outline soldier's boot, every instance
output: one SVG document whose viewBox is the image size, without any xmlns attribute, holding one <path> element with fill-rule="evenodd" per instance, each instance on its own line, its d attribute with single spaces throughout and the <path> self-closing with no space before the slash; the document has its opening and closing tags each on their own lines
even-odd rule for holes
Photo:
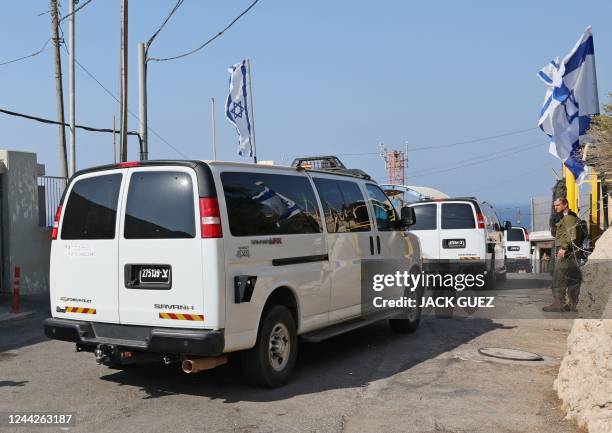
<svg viewBox="0 0 612 433">
<path fill-rule="evenodd" d="M 577 312 L 577 306 L 579 301 L 580 287 L 580 286 L 575 287 L 574 285 L 574 287 L 570 287 L 568 291 L 568 299 L 569 297 L 568 310 L 571 312 Z"/>
<path fill-rule="evenodd" d="M 557 296 L 555 296 L 552 304 L 543 307 L 541 311 L 548 312 L 562 312 L 563 310 L 560 298 Z"/>
</svg>

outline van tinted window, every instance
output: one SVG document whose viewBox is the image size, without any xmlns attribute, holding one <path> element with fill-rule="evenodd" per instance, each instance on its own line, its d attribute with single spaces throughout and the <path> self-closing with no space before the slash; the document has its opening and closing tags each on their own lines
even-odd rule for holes
<svg viewBox="0 0 612 433">
<path fill-rule="evenodd" d="M 161 172 L 136 172 L 132 174 L 129 187 L 126 208 L 124 236 L 127 239 L 156 239 L 179 238 L 195 238 L 194 194 L 191 178 L 186 172 Z"/>
<path fill-rule="evenodd" d="M 507 233 L 507 240 L 510 241 L 517 241 L 521 242 L 525 241 L 524 231 L 520 228 L 511 228 Z"/>
<path fill-rule="evenodd" d="M 386 231 L 397 230 L 396 223 L 398 219 L 397 215 L 393 206 L 388 198 L 379 187 L 371 184 L 366 184 L 366 188 L 374 211 L 378 229 L 380 231 Z"/>
<path fill-rule="evenodd" d="M 113 239 L 115 235 L 116 214 L 118 198 L 122 175 L 117 173 L 88 178 L 76 181 L 69 196 L 65 209 L 61 233 L 61 238 L 70 240 L 83 239 Z"/>
<path fill-rule="evenodd" d="M 442 203 L 442 229 L 468 229 L 475 228 L 474 212 L 472 206 L 468 203 Z"/>
<path fill-rule="evenodd" d="M 354 182 L 329 179 L 316 178 L 314 181 L 322 203 L 328 233 L 340 233 L 370 231 L 370 221 L 366 203 L 358 185 Z"/>
<path fill-rule="evenodd" d="M 235 236 L 253 236 L 318 233 L 322 231 L 318 207 L 312 186 L 307 178 L 303 176 L 283 175 L 262 173 L 226 172 L 221 174 L 231 233 Z"/>
<path fill-rule="evenodd" d="M 407 229 L 410 230 L 436 230 L 437 226 L 437 204 L 429 204 L 425 205 L 412 206 L 415 212 L 416 222 Z"/>
</svg>

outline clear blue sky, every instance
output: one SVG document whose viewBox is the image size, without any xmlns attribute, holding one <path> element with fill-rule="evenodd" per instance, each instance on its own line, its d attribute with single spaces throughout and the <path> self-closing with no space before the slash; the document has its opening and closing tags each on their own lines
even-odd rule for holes
<svg viewBox="0 0 612 433">
<path fill-rule="evenodd" d="M 280 162 L 298 154 L 376 153 L 381 140 L 390 148 L 402 149 L 406 140 L 412 148 L 453 143 L 535 127 L 545 88 L 535 74 L 548 60 L 568 53 L 587 25 L 593 26 L 601 103 L 612 88 L 612 3 L 608 0 L 579 3 L 575 1 L 539 2 L 445 1 L 417 2 L 394 1 L 295 1 L 261 0 L 254 9 L 218 40 L 199 53 L 177 61 L 149 64 L 149 126 L 191 158 L 210 159 L 210 96 L 217 99 L 218 159 L 248 161 L 236 155 L 237 136 L 222 114 L 228 85 L 227 67 L 249 56 L 251 60 L 259 158 Z M 410 152 L 408 184 L 433 186 L 453 195 L 474 194 L 496 203 L 528 202 L 531 196 L 548 195 L 552 184 L 551 168 L 561 166 L 547 151 L 546 137 L 537 129 L 522 134 L 435 150 Z M 116 95 L 119 87 L 119 0 L 95 0 L 77 14 L 77 59 Z M 251 1 L 187 0 L 150 48 L 150 56 L 167 57 L 195 47 L 222 28 Z M 38 57 L 0 67 L 0 107 L 55 119 L 55 94 L 52 52 L 49 48 Z M 50 35 L 49 15 L 36 16 L 48 9 L 48 0 L 32 0 L 25 2 L 5 2 L 0 19 L 0 63 L 36 51 Z M 0 148 L 36 152 L 50 175 L 59 173 L 57 128 L 0 114 Z M 130 0 L 129 57 L 129 109 L 138 114 L 137 43 L 148 39 L 174 4 L 175 0 Z M 77 67 L 77 123 L 109 128 L 119 105 Z M 77 132 L 78 168 L 112 162 L 111 134 Z M 347 166 L 363 168 L 380 181 L 385 181 L 384 162 L 376 155 L 342 156 Z M 488 162 L 441 173 L 427 173 L 521 149 L 540 143 L 538 147 Z M 150 158 L 178 158 L 176 153 L 154 136 L 150 136 Z M 130 159 L 137 159 L 137 140 L 130 139 Z M 67 59 L 64 52 L 65 89 L 67 102 Z M 130 118 L 130 130 L 138 130 L 137 120 Z"/>
</svg>

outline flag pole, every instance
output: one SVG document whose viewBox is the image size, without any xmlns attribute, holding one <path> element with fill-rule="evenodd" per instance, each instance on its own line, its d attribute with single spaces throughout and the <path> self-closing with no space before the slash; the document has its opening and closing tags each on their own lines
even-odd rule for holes
<svg viewBox="0 0 612 433">
<path fill-rule="evenodd" d="M 215 108 L 215 99 L 213 96 L 211 99 L 211 117 L 212 149 L 212 159 L 215 160 L 217 159 L 216 154 L 216 141 Z"/>
<path fill-rule="evenodd" d="M 250 107 L 250 114 L 249 112 L 250 117 L 251 129 L 252 129 L 251 133 L 251 137 L 253 150 L 253 158 L 255 165 L 257 162 L 256 144 L 255 135 L 255 124 L 253 102 L 251 84 L 251 74 L 250 59 L 246 58 L 247 74 L 247 84 L 248 96 Z"/>
</svg>

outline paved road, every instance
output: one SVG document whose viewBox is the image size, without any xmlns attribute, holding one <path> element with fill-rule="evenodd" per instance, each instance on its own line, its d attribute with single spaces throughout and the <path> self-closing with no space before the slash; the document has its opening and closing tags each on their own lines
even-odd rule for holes
<svg viewBox="0 0 612 433">
<path fill-rule="evenodd" d="M 77 426 L 70 431 L 175 432 L 199 431 L 214 432 L 392 432 L 461 433 L 526 432 L 575 433 L 577 427 L 564 419 L 552 387 L 571 321 L 555 319 L 530 320 L 457 318 L 442 320 L 427 316 L 416 335 L 394 336 L 383 322 L 319 344 L 301 344 L 295 380 L 281 389 L 267 390 L 249 388 L 242 381 L 237 362 L 198 375 L 185 375 L 174 366 L 141 366 L 121 371 L 96 365 L 91 354 L 75 353 L 73 344 L 46 340 L 40 331 L 44 312 L 30 320 L 0 326 L 0 410 L 48 410 L 77 412 Z M 516 273 L 501 290 L 500 302 L 524 302 L 525 293 L 533 293 L 536 304 L 545 302 L 547 280 Z M 496 360 L 479 355 L 477 349 L 486 346 L 510 347 L 534 351 L 544 355 L 544 361 L 528 363 Z"/>
</svg>

